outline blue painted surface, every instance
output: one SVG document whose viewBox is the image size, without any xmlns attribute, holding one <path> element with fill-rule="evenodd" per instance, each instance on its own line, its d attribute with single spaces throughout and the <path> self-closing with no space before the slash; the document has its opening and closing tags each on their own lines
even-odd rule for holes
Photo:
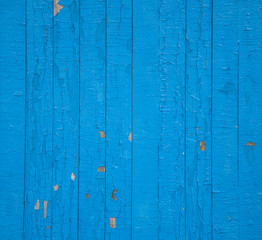
<svg viewBox="0 0 262 240">
<path fill-rule="evenodd" d="M 262 1 L 240 0 L 217 1 L 207 0 L 121 0 L 30 0 L 9 2 L 0 0 L 1 39 L 0 126 L 1 135 L 0 160 L 0 215 L 0 239 L 120 239 L 149 240 L 186 239 L 194 240 L 221 239 L 262 240 L 262 113 Z"/>
</svg>

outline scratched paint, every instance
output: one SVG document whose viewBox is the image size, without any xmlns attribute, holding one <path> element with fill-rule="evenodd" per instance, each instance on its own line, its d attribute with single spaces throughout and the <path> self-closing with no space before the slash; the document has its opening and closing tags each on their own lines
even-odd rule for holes
<svg viewBox="0 0 262 240">
<path fill-rule="evenodd" d="M 0 113 L 1 146 L 0 151 L 0 213 L 1 239 L 143 239 L 157 240 L 262 239 L 262 113 L 262 30 L 262 1 L 160 0 L 121 0 L 53 0 L 43 1 L 27 0 L 22 2 L 14 0 L 11 8 L 9 2 L 1 1 L 1 16 Z"/>
</svg>

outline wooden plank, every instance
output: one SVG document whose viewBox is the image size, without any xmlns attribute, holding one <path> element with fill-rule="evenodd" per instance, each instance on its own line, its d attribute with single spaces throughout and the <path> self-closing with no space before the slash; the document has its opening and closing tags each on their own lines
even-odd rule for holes
<svg viewBox="0 0 262 240">
<path fill-rule="evenodd" d="M 160 85 L 153 88 L 154 93 L 160 92 L 160 96 L 159 109 L 153 111 L 160 112 L 160 121 L 158 115 L 154 115 L 155 119 L 149 120 L 158 126 L 152 125 L 152 135 L 153 141 L 158 140 L 158 146 L 152 151 L 158 151 L 158 169 L 159 173 L 158 180 L 158 198 L 159 224 L 146 231 L 159 228 L 159 235 L 158 239 L 168 240 L 169 239 L 185 239 L 185 167 L 185 35 L 185 15 L 186 8 L 184 0 L 175 1 L 171 0 L 162 0 L 159 11 L 160 29 L 158 34 L 160 41 L 160 46 L 158 46 L 160 53 L 159 57 Z M 153 76 L 148 85 L 149 89 L 152 82 L 157 82 L 157 77 Z M 157 135 L 157 129 L 160 129 L 160 135 L 158 139 L 154 139 Z M 151 183 L 150 188 L 153 188 Z"/>
<path fill-rule="evenodd" d="M 49 227 L 52 221 L 50 204 L 52 195 L 52 134 L 53 100 L 53 31 L 53 6 L 52 2 L 27 0 L 27 9 L 26 13 L 27 19 L 27 88 L 26 131 L 26 166 L 25 189 L 25 198 L 24 239 L 42 239 L 51 238 L 51 229 Z M 44 201 L 48 201 L 46 213 L 46 217 L 44 217 Z"/>
<path fill-rule="evenodd" d="M 81 102 L 80 113 L 80 164 L 79 197 L 79 239 L 104 239 L 104 226 L 105 220 L 104 216 L 105 204 L 105 171 L 98 171 L 98 167 L 105 167 L 105 75 L 105 34 L 106 24 L 105 19 L 106 9 L 105 0 L 89 0 L 87 1 L 81 1 L 80 11 L 81 25 L 80 53 L 81 63 L 80 104 Z"/>
<path fill-rule="evenodd" d="M 79 52 L 79 0 L 64 0 L 54 5 L 54 101 L 53 152 L 54 156 L 53 169 L 53 192 L 52 213 L 53 217 L 52 224 L 52 237 L 55 239 L 77 239 L 78 231 L 78 164 L 79 158 L 78 154 L 79 146 L 79 63 L 80 59 Z M 58 8 L 61 12 L 56 12 Z"/>
<path fill-rule="evenodd" d="M 132 79 L 132 1 L 126 0 L 121 1 L 117 0 L 107 0 L 107 54 L 106 58 L 107 63 L 106 92 L 106 138 L 106 200 L 105 239 L 131 239 L 131 140 L 131 134 L 129 138 L 131 130 L 131 115 Z M 110 223 L 110 218 L 115 218 L 115 226 Z"/>
<path fill-rule="evenodd" d="M 262 235 L 262 173 L 262 165 L 261 161 L 262 157 L 262 138 L 261 134 L 262 120 L 261 110 L 262 108 L 262 73 L 261 69 L 262 55 L 262 36 L 261 32 L 262 18 L 262 1 L 252 1 L 248 0 L 239 2 L 239 88 L 239 156 L 240 212 L 240 235 L 239 239 L 261 239 Z"/>
<path fill-rule="evenodd" d="M 238 55 L 237 53 L 238 49 L 237 28 L 238 24 L 237 19 L 237 0 L 214 2 L 213 9 L 213 59 L 212 66 L 213 70 L 212 77 L 212 185 L 213 191 L 212 196 L 213 232 L 212 239 L 239 239 L 239 223 L 238 178 L 238 130 L 237 126 L 238 122 Z"/>
<path fill-rule="evenodd" d="M 24 150 L 25 140 L 24 136 L 25 128 L 25 2 L 15 1 L 11 3 L 2 0 L 0 4 L 1 14 L 0 20 L 1 26 L 0 32 L 1 40 L 0 50 L 1 54 L 0 69 L 1 74 L 0 79 L 0 160 L 1 175 L 0 180 L 1 189 L 0 196 L 0 211 L 1 239 L 22 239 L 23 225 L 24 169 Z"/>
<path fill-rule="evenodd" d="M 132 239 L 140 240 L 141 239 L 149 239 L 153 240 L 158 239 L 159 232 L 158 229 L 159 224 L 158 197 L 158 157 L 160 126 L 160 113 L 159 109 L 160 95 L 159 89 L 160 85 L 159 66 L 159 1 L 155 0 L 144 0 L 140 1 L 134 0 L 133 5 L 133 34 L 134 38 L 133 47 L 133 76 L 134 80 L 133 85 L 133 158 L 132 189 Z"/>
<path fill-rule="evenodd" d="M 186 171 L 186 233 L 187 239 L 211 239 L 211 21 L 212 3 L 210 0 L 198 1 L 191 0 L 187 2 L 187 48 L 186 53 L 187 57 L 186 64 L 187 77 L 186 88 L 186 126 L 187 130 L 186 141 L 186 162 L 187 166 Z"/>
</svg>

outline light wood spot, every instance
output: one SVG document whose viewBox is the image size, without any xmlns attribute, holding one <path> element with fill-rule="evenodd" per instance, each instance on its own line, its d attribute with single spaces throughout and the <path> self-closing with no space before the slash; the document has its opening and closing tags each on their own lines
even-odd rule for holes
<svg viewBox="0 0 262 240">
<path fill-rule="evenodd" d="M 199 127 L 196 128 L 198 132 L 199 128 Z"/>
<path fill-rule="evenodd" d="M 110 218 L 110 227 L 112 228 L 116 228 L 116 219 L 114 218 Z"/>
<path fill-rule="evenodd" d="M 90 198 L 89 197 L 89 194 L 86 194 L 86 199 Z"/>
<path fill-rule="evenodd" d="M 57 3 L 61 0 L 53 0 L 54 8 L 54 16 L 57 15 L 58 11 L 59 13 L 60 11 L 64 6 L 65 5 L 60 5 Z"/>
<path fill-rule="evenodd" d="M 253 147 L 257 144 L 253 142 L 248 142 L 247 141 L 246 146 L 251 146 Z"/>
<path fill-rule="evenodd" d="M 39 210 L 40 206 L 39 198 L 36 203 L 34 208 L 35 210 Z"/>
<path fill-rule="evenodd" d="M 97 168 L 97 172 L 105 172 L 105 167 L 103 166 L 104 167 L 99 167 Z"/>
<path fill-rule="evenodd" d="M 48 217 L 47 216 L 47 207 L 48 201 L 44 201 L 44 218 Z"/>
<path fill-rule="evenodd" d="M 50 226 L 45 227 L 48 229 L 49 229 L 52 227 Z"/>
<path fill-rule="evenodd" d="M 115 188 L 112 193 L 112 198 L 113 200 L 117 200 L 117 199 L 114 195 L 114 193 L 117 193 L 117 190 Z"/>
<path fill-rule="evenodd" d="M 200 144 L 200 149 L 201 151 L 205 151 L 206 150 L 206 146 L 205 141 L 201 141 Z"/>
<path fill-rule="evenodd" d="M 75 181 L 75 175 L 72 171 L 71 176 L 71 180 Z"/>
<path fill-rule="evenodd" d="M 54 186 L 54 190 L 57 191 L 59 187 L 57 184 Z"/>
<path fill-rule="evenodd" d="M 132 142 L 132 133 L 131 131 L 128 137 L 129 141 Z"/>
<path fill-rule="evenodd" d="M 99 131 L 100 135 L 101 138 L 105 138 L 105 132 L 103 131 Z"/>
</svg>

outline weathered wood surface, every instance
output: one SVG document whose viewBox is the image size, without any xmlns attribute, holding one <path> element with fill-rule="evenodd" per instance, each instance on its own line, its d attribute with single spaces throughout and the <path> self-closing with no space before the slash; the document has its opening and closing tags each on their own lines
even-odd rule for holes
<svg viewBox="0 0 262 240">
<path fill-rule="evenodd" d="M 221 239 L 262 240 L 262 76 L 262 1 L 240 0 L 203 1 L 185 0 L 32 0 L 18 1 L 0 3 L 1 35 L 0 129 L 1 133 L 0 162 L 0 207 L 1 239 L 75 239 L 196 240 Z"/>
</svg>

